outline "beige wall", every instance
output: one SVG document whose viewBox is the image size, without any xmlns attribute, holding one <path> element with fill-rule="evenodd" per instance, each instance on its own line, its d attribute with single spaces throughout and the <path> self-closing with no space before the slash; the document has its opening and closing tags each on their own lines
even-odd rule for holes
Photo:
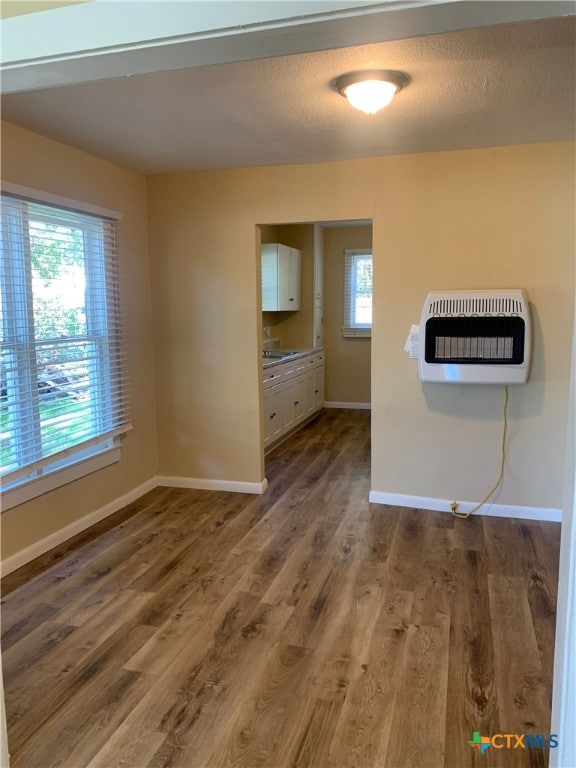
<svg viewBox="0 0 576 768">
<path fill-rule="evenodd" d="M 428 290 L 483 287 L 520 287 L 526 289 L 534 311 L 534 357 L 530 383 L 512 390 L 506 474 L 499 503 L 560 508 L 562 500 L 574 271 L 574 143 L 560 143 L 295 166 L 255 168 L 148 177 L 148 218 L 145 183 L 143 177 L 10 124 L 2 124 L 3 179 L 124 212 L 121 248 L 121 290 L 132 387 L 133 430 L 125 439 L 122 462 L 2 514 L 2 555 L 4 559 L 131 491 L 156 474 L 259 483 L 265 474 L 261 443 L 261 328 L 259 223 L 373 219 L 374 282 L 374 323 L 372 344 L 373 490 L 438 498 L 479 499 L 494 479 L 500 430 L 501 388 L 419 384 L 416 364 L 402 350 L 410 324 L 418 321 L 423 300 Z M 146 230 L 148 220 L 152 287 L 151 315 Z M 154 359 L 151 332 L 157 345 Z"/>
<path fill-rule="evenodd" d="M 2 123 L 2 178 L 7 181 L 123 212 L 120 241 L 120 284 L 125 339 L 129 361 L 133 429 L 127 436 L 123 445 L 121 462 L 3 513 L 2 518 L 2 555 L 3 559 L 42 539 L 125 494 L 155 475 L 157 464 L 150 291 L 147 237 L 146 189 L 144 177 L 7 123 Z"/>
<path fill-rule="evenodd" d="M 157 176 L 148 179 L 151 253 L 153 273 L 160 473 L 259 482 L 263 477 L 261 431 L 259 260 L 255 227 L 257 223 L 369 219 L 373 220 L 374 282 L 374 323 L 372 343 L 372 389 L 373 427 L 372 490 L 438 498 L 479 499 L 490 486 L 496 472 L 502 393 L 500 388 L 420 384 L 416 364 L 402 350 L 411 323 L 418 323 L 423 301 L 428 290 L 485 287 L 520 287 L 526 290 L 534 309 L 535 335 L 533 369 L 530 383 L 511 392 L 507 471 L 498 503 L 560 508 L 562 500 L 574 262 L 574 144 L 558 143 L 392 157 L 301 166 L 267 167 Z"/>
<path fill-rule="evenodd" d="M 349 249 L 370 249 L 372 245 L 372 226 L 359 226 L 345 227 L 325 227 L 324 234 L 324 345 L 326 352 L 326 361 L 325 400 L 329 402 L 360 403 L 371 403 L 371 339 L 359 337 L 355 338 L 344 338 L 342 332 L 344 312 L 344 250 Z"/>
</svg>

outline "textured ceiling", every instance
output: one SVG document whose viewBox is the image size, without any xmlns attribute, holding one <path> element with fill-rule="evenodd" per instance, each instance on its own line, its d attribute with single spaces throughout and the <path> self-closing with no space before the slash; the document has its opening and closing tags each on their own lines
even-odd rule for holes
<svg viewBox="0 0 576 768">
<path fill-rule="evenodd" d="M 575 136 L 576 102 L 575 18 L 569 17 L 481 28 L 349 48 L 165 72 L 8 95 L 2 99 L 3 118 L 131 168 L 149 173 L 209 168 L 307 162 L 567 139 Z M 341 73 L 364 68 L 399 69 L 410 74 L 411 81 L 386 110 L 370 118 L 354 110 L 329 85 Z"/>
</svg>

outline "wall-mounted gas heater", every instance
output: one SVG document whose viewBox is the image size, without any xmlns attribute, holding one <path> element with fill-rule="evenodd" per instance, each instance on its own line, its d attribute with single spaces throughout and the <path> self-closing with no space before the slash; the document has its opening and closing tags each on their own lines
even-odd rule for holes
<svg viewBox="0 0 576 768">
<path fill-rule="evenodd" d="M 481 384 L 520 384 L 526 382 L 529 371 L 531 351 L 531 325 L 529 307 L 525 294 L 521 289 L 507 290 L 451 291 L 428 293 L 422 312 L 420 326 L 419 375 L 422 382 L 476 383 Z"/>
</svg>

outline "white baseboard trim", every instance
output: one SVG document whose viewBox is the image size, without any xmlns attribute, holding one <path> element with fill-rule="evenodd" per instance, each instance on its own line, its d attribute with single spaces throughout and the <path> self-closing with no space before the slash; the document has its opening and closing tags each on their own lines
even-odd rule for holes
<svg viewBox="0 0 576 768">
<path fill-rule="evenodd" d="M 263 494 L 269 485 L 266 478 L 259 483 L 164 476 L 153 477 L 120 497 L 78 520 L 7 558 L 0 564 L 3 577 L 23 566 L 128 505 L 158 486 L 177 487 L 204 490 L 225 491 L 255 494 Z M 475 514 L 490 516 L 556 522 L 562 522 L 562 510 L 553 508 L 542 508 L 495 504 L 487 504 Z M 369 493 L 369 502 L 377 504 L 425 509 L 450 513 L 450 500 L 375 491 Z M 460 502 L 460 511 L 465 512 L 475 507 L 475 502 Z"/>
<path fill-rule="evenodd" d="M 327 408 L 354 409 L 371 410 L 371 403 L 361 402 L 351 402 L 329 401 L 324 401 L 324 407 Z"/>
<path fill-rule="evenodd" d="M 249 482 L 218 480 L 185 477 L 159 476 L 156 479 L 158 486 L 176 487 L 180 488 L 206 490 L 235 492 L 253 494 L 260 494 L 264 493 L 268 486 L 268 482 L 266 478 L 261 482 Z"/>
<path fill-rule="evenodd" d="M 27 547 L 2 561 L 1 565 L 2 575 L 4 576 L 30 562 L 121 509 L 157 487 L 157 478 L 154 477 L 118 498 L 87 515 Z"/>
<path fill-rule="evenodd" d="M 155 488 L 161 486 L 258 494 L 264 493 L 268 486 L 268 482 L 266 478 L 260 483 L 201 479 L 181 477 L 158 476 L 150 479 L 136 488 L 89 514 L 5 559 L 1 563 L 1 572 L 4 576 L 23 566 L 128 505 Z"/>
<path fill-rule="evenodd" d="M 552 522 L 562 522 L 562 510 L 553 508 L 526 507 L 522 506 L 488 503 L 474 514 L 480 515 Z M 371 491 L 368 498 L 371 503 L 414 508 L 451 513 L 450 505 L 452 500 L 415 496 L 402 494 Z M 474 508 L 476 502 L 459 502 L 459 511 L 465 513 Z"/>
</svg>

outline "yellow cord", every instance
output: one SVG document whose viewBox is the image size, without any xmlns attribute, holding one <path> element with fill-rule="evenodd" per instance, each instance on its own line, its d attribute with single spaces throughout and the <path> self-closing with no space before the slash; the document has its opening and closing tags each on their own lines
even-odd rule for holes
<svg viewBox="0 0 576 768">
<path fill-rule="evenodd" d="M 482 501 L 467 513 L 460 513 L 457 511 L 459 503 L 455 501 L 450 505 L 453 516 L 462 519 L 466 519 L 481 508 L 490 498 L 498 488 L 502 480 L 504 472 L 505 456 L 505 447 L 507 428 L 507 410 L 509 393 L 507 384 L 504 388 L 503 421 L 503 425 L 501 443 L 501 459 L 500 470 L 497 481 L 489 492 Z"/>
</svg>

